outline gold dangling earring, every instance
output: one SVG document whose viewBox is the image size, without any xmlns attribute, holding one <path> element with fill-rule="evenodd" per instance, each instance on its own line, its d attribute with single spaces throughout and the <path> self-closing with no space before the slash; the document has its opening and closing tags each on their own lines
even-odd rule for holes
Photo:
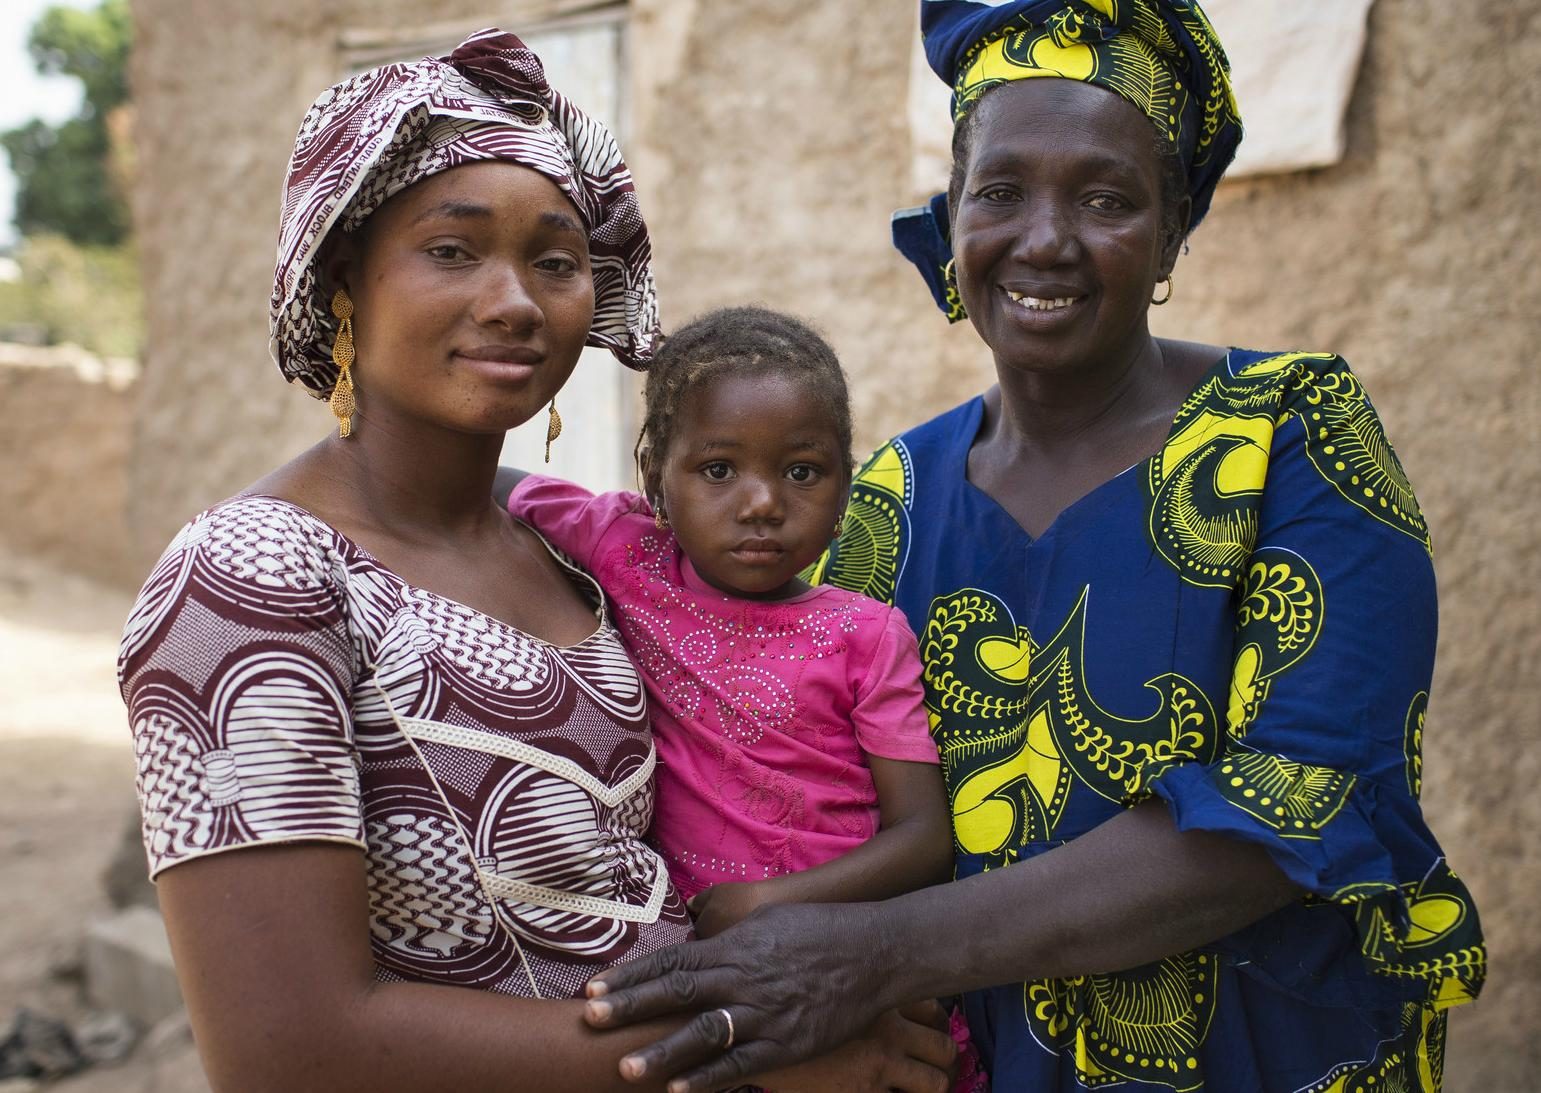
<svg viewBox="0 0 1541 1093">
<path fill-rule="evenodd" d="M 341 324 L 332 351 L 332 358 L 338 369 L 338 376 L 328 400 L 329 408 L 338 422 L 338 437 L 347 439 L 351 434 L 351 419 L 356 410 L 356 404 L 350 370 L 355 360 L 355 352 L 352 325 L 353 304 L 345 289 L 338 288 L 331 301 L 331 311 Z"/>
<path fill-rule="evenodd" d="M 560 436 L 562 429 L 562 419 L 555 406 L 554 397 L 549 407 L 548 427 L 545 451 L 545 461 L 548 465 L 551 461 L 551 448 L 554 441 Z"/>
<path fill-rule="evenodd" d="M 1174 289 L 1174 279 L 1170 273 L 1163 279 L 1166 286 L 1166 293 L 1162 298 L 1158 299 L 1152 297 L 1151 304 L 1155 306 L 1160 306 L 1164 305 L 1170 301 L 1172 297 Z"/>
<path fill-rule="evenodd" d="M 660 504 L 659 506 L 655 507 L 654 523 L 657 530 L 666 530 L 669 526 L 669 522 Z"/>
<path fill-rule="evenodd" d="M 844 526 L 844 512 L 836 520 L 833 531 L 833 537 L 838 538 L 843 534 Z"/>
</svg>

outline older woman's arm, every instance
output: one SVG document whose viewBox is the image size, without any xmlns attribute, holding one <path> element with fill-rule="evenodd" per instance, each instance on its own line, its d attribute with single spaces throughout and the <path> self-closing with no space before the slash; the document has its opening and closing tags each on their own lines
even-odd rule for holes
<svg viewBox="0 0 1541 1093">
<path fill-rule="evenodd" d="M 598 1027 L 611 1027 L 664 1014 L 731 1005 L 739 1048 L 684 1075 L 690 1090 L 715 1090 L 743 1075 L 811 1055 L 851 1035 L 883 1009 L 921 998 L 1017 981 L 1128 968 L 1211 942 L 1283 906 L 1300 893 L 1260 847 L 1204 832 L 1179 832 L 1165 803 L 1147 801 L 1060 848 L 1006 868 L 876 904 L 771 907 L 715 939 L 660 952 L 600 976 L 588 1017 Z M 709 1013 L 623 1062 L 628 1075 L 639 1081 L 677 1073 L 715 1055 L 714 1017 Z"/>
</svg>

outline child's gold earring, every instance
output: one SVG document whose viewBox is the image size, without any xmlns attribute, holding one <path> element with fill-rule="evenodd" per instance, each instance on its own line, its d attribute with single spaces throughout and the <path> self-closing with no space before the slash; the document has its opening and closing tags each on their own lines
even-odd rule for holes
<svg viewBox="0 0 1541 1093">
<path fill-rule="evenodd" d="M 331 302 L 332 313 L 339 321 L 339 331 L 332 350 L 332 358 L 338 369 L 338 376 L 328 401 L 331 411 L 338 422 L 338 434 L 341 439 L 351 436 L 351 419 L 356 409 L 353 384 L 350 371 L 355 359 L 355 354 L 352 325 L 353 303 L 345 290 L 340 288 L 335 292 Z"/>
<path fill-rule="evenodd" d="M 655 510 L 654 519 L 655 527 L 660 530 L 668 529 L 669 523 L 667 517 L 661 508 Z"/>
</svg>

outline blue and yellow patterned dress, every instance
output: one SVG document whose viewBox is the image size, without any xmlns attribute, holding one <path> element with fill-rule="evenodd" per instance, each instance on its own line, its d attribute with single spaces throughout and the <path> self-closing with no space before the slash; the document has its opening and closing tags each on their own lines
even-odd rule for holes
<svg viewBox="0 0 1541 1093">
<path fill-rule="evenodd" d="M 967 998 L 970 1023 L 999 1090 L 1385 1091 L 1440 1088 L 1446 1008 L 1476 996 L 1486 961 L 1476 910 L 1420 815 L 1420 744 L 1436 639 L 1436 599 L 1427 525 L 1360 383 L 1336 356 L 1234 351 L 1205 374 L 1178 412 L 1163 449 L 1067 508 L 1037 540 L 966 478 L 966 460 L 984 408 L 977 398 L 886 444 L 857 475 L 846 533 L 813 575 L 899 605 L 920 637 L 928 709 L 947 777 L 961 878 L 1052 850 L 1152 794 L 1168 802 L 1180 828 L 1210 830 L 1260 844 L 1308 897 L 1210 946 L 1119 973 L 1009 984 Z M 999 928 L 1033 911 L 1002 907 Z"/>
</svg>

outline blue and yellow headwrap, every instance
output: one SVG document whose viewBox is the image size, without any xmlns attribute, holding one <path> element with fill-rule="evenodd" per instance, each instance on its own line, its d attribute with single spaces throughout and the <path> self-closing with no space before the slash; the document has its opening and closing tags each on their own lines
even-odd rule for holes
<svg viewBox="0 0 1541 1093">
<path fill-rule="evenodd" d="M 953 117 L 956 122 L 992 87 L 1022 78 L 1051 77 L 1074 79 L 1104 87 L 1137 106 L 1171 145 L 1184 166 L 1192 208 L 1190 229 L 1203 219 L 1220 178 L 1233 159 L 1242 135 L 1225 53 L 1209 21 L 1196 0 L 921 0 L 921 31 L 929 65 L 953 90 Z M 954 290 L 950 292 L 944 272 L 952 257 L 946 194 L 938 194 L 928 205 L 894 214 L 894 245 L 919 267 L 939 306 L 953 322 L 966 316 Z"/>
</svg>

